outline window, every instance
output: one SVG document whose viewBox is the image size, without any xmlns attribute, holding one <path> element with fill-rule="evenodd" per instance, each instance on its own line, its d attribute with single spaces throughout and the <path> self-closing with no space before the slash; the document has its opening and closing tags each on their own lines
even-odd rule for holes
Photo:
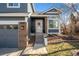
<svg viewBox="0 0 79 59">
<path fill-rule="evenodd" d="M 47 21 L 49 22 L 48 25 L 48 33 L 50 34 L 54 34 L 59 33 L 59 25 L 58 20 L 55 19 L 55 20 L 52 19 Z"/>
<path fill-rule="evenodd" d="M 50 16 L 49 14 L 48 21 L 48 34 L 55 34 L 60 33 L 60 25 L 59 27 L 60 23 L 59 24 L 60 20 L 60 19 L 59 15 L 52 15 Z"/>
<path fill-rule="evenodd" d="M 8 3 L 7 6 L 7 8 L 20 8 L 20 3 Z"/>
<path fill-rule="evenodd" d="M 58 21 L 56 20 L 49 20 L 49 28 L 58 28 Z"/>
<path fill-rule="evenodd" d="M 0 29 L 18 29 L 18 25 L 0 25 Z"/>
</svg>

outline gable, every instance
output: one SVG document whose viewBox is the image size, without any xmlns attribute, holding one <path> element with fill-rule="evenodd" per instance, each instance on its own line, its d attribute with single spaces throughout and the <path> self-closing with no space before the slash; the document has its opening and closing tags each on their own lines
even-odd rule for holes
<svg viewBox="0 0 79 59">
<path fill-rule="evenodd" d="M 51 9 L 43 13 L 44 14 L 51 15 L 56 14 L 60 14 L 61 12 L 61 11 L 55 8 Z"/>
<path fill-rule="evenodd" d="M 46 12 L 57 12 L 58 10 L 54 8 L 54 9 L 49 10 Z"/>
</svg>

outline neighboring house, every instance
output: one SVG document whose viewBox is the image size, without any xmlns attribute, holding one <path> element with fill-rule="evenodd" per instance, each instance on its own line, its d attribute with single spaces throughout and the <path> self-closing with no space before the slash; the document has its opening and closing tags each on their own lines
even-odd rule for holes
<svg viewBox="0 0 79 59">
<path fill-rule="evenodd" d="M 26 47 L 28 42 L 27 43 L 28 36 L 27 32 L 29 32 L 27 30 L 28 26 L 27 28 L 28 23 L 27 23 L 29 16 L 33 11 L 32 12 L 32 8 L 31 4 L 27 3 L 0 3 L 0 48 L 17 48 L 17 47 L 21 48 L 25 48 Z"/>
<path fill-rule="evenodd" d="M 34 38 L 35 42 L 36 43 L 40 44 L 44 43 L 44 37 L 45 37 L 49 34 L 58 34 L 62 33 L 60 31 L 60 24 L 61 16 L 60 18 L 61 10 L 54 8 L 50 9 L 46 11 L 43 11 L 45 12 L 39 14 L 35 13 L 35 10 L 33 9 L 33 5 L 28 3 L 0 3 L 0 48 L 26 48 L 28 46 L 28 42 L 29 40 L 33 40 Z"/>
<path fill-rule="evenodd" d="M 45 15 L 47 15 L 48 22 L 47 20 L 48 24 L 48 34 L 60 34 L 61 33 L 60 30 L 60 24 L 61 16 L 59 15 L 63 12 L 61 10 L 54 8 L 52 8 L 42 13 Z"/>
<path fill-rule="evenodd" d="M 46 37 L 48 34 L 60 34 L 61 32 L 60 32 L 60 20 L 61 20 L 60 14 L 62 13 L 62 11 L 58 9 L 55 8 L 52 8 L 46 11 L 44 11 L 43 13 L 39 13 L 38 15 L 37 13 L 34 13 L 30 16 L 30 20 L 29 20 L 29 31 L 30 33 L 29 34 L 30 34 L 30 38 L 32 40 L 35 39 L 35 41 L 40 42 L 41 41 L 42 42 L 42 40 L 44 41 L 44 37 Z M 40 39 L 40 38 L 42 38 Z M 41 40 L 41 39 L 43 39 Z M 39 44 L 40 44 L 40 43 Z"/>
</svg>

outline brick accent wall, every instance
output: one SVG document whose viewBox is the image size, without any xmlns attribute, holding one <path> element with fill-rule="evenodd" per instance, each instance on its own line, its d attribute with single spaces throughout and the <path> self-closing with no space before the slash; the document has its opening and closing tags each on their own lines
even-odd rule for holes
<svg viewBox="0 0 79 59">
<path fill-rule="evenodd" d="M 19 39 L 18 44 L 19 42 L 18 47 L 21 48 L 26 48 L 27 44 L 27 39 L 28 33 L 27 35 L 28 30 L 27 32 L 27 26 L 26 22 L 20 22 L 19 25 Z"/>
</svg>

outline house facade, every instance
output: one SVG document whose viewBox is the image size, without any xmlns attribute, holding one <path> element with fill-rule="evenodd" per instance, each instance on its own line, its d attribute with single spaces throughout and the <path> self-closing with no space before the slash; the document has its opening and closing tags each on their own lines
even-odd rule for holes
<svg viewBox="0 0 79 59">
<path fill-rule="evenodd" d="M 27 3 L 0 3 L 0 48 L 25 48 L 26 47 L 28 42 L 27 43 L 28 36 L 27 31 L 28 33 L 27 29 L 28 25 L 27 27 L 28 23 L 27 23 L 30 13 L 31 15 L 32 9 L 31 8 L 31 4 Z"/>
<path fill-rule="evenodd" d="M 44 41 L 44 37 L 45 37 L 49 34 L 58 34 L 62 33 L 60 31 L 60 22 L 61 18 L 60 17 L 61 11 L 57 9 L 53 8 L 43 12 L 43 13 L 38 14 L 34 12 L 33 5 L 28 3 L 0 3 L 0 48 L 26 48 L 28 45 L 29 40 L 33 40 L 33 38 L 35 42 L 32 43 L 42 44 L 46 43 Z"/>
</svg>

